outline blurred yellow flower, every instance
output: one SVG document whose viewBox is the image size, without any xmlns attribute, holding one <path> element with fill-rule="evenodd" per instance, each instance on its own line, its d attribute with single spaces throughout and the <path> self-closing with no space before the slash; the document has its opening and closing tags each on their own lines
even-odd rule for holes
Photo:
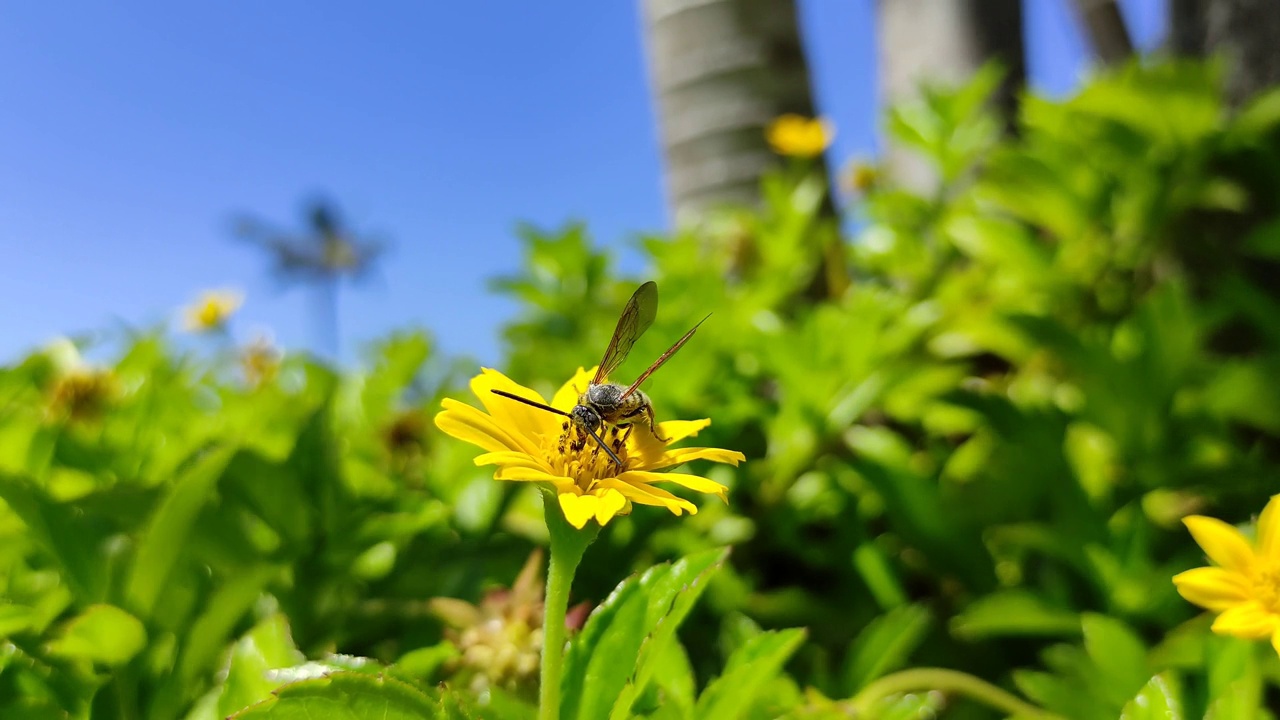
<svg viewBox="0 0 1280 720">
<path fill-rule="evenodd" d="M 850 163 L 842 177 L 845 186 L 851 194 L 860 195 L 868 193 L 878 185 L 881 178 L 880 169 L 874 164 L 864 160 L 859 160 Z"/>
<path fill-rule="evenodd" d="M 243 303 L 243 294 L 234 290 L 213 290 L 202 293 L 194 304 L 184 309 L 184 330 L 200 333 L 222 330 L 229 318 Z"/>
<path fill-rule="evenodd" d="M 794 114 L 786 114 L 775 119 L 766 129 L 766 138 L 774 151 L 781 155 L 806 158 L 818 156 L 829 146 L 834 136 L 834 130 L 829 122 L 823 118 L 809 118 Z"/>
<path fill-rule="evenodd" d="M 1197 568 L 1176 575 L 1173 579 L 1179 593 L 1187 600 L 1219 614 L 1210 629 L 1219 634 L 1248 639 L 1269 639 L 1276 650 L 1280 653 L 1280 495 L 1272 497 L 1257 522 L 1255 543 L 1251 544 L 1235 527 L 1216 519 L 1203 516 L 1184 517 L 1185 525 L 1216 567 Z"/>
<path fill-rule="evenodd" d="M 625 464 L 621 469 L 585 434 L 565 418 L 491 393 L 495 388 L 569 412 L 594 375 L 594 370 L 581 369 L 547 402 L 537 393 L 516 383 L 497 371 L 485 369 L 469 385 L 488 413 L 450 398 L 443 401 L 444 410 L 434 417 L 438 429 L 488 451 L 475 458 L 476 465 L 497 465 L 496 480 L 543 482 L 554 489 L 567 522 L 581 530 L 592 517 L 602 526 L 618 515 L 630 513 L 632 503 L 664 507 L 676 515 L 696 513 L 696 505 L 653 484 L 667 482 L 726 499 L 727 487 L 695 475 L 655 471 L 701 458 L 736 465 L 746 458 L 739 452 L 713 448 L 670 448 L 641 427 L 632 432 L 605 424 L 600 434 Z M 658 422 L 659 432 L 673 442 L 692 436 L 710 424 L 709 419 L 690 421 Z"/>
<path fill-rule="evenodd" d="M 61 374 L 49 390 L 48 413 L 52 418 L 69 420 L 75 422 L 94 421 L 101 417 L 116 398 L 119 391 L 117 379 L 112 371 L 82 365 L 70 369 Z"/>
<path fill-rule="evenodd" d="M 247 383 L 252 387 L 258 387 L 273 380 L 279 370 L 282 359 L 282 352 L 272 344 L 271 340 L 265 336 L 259 336 L 253 342 L 241 349 L 239 356 L 239 363 Z"/>
</svg>

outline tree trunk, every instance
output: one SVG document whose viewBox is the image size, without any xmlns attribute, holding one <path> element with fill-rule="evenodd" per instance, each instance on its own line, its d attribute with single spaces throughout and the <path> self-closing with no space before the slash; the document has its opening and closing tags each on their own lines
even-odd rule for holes
<svg viewBox="0 0 1280 720">
<path fill-rule="evenodd" d="M 752 205 L 759 200 L 759 177 L 776 159 L 765 140 L 764 129 L 772 119 L 789 112 L 812 117 L 815 112 L 794 0 L 643 0 L 651 79 L 656 99 L 666 166 L 666 189 L 673 218 L 678 223 L 694 220 L 708 209 L 725 204 Z"/>
<path fill-rule="evenodd" d="M 1106 65 L 1114 65 L 1126 61 L 1134 52 L 1133 44 L 1122 14 L 1115 0 L 1074 0 L 1073 4 L 1084 28 L 1087 37 L 1095 55 Z"/>
<path fill-rule="evenodd" d="M 1170 30 L 1172 50 L 1176 53 L 1189 56 L 1220 55 L 1227 63 L 1225 89 L 1228 102 L 1234 107 L 1239 107 L 1261 91 L 1280 83 L 1280 0 L 1170 0 Z"/>
<path fill-rule="evenodd" d="M 956 85 L 962 84 L 987 61 L 994 59 L 1001 61 L 1008 74 L 995 102 L 1011 124 L 1016 113 L 1016 94 L 1025 79 L 1021 0 L 877 0 L 881 92 L 886 105 L 914 100 L 921 82 Z M 924 160 L 890 143 L 885 159 L 888 171 L 895 181 L 917 191 L 928 192 L 936 186 L 937 180 L 933 171 Z"/>
</svg>

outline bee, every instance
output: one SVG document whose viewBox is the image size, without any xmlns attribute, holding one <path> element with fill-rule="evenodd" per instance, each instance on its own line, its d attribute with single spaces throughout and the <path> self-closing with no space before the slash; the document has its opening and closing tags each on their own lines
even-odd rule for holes
<svg viewBox="0 0 1280 720">
<path fill-rule="evenodd" d="M 597 371 L 571 411 L 567 412 L 506 392 L 494 389 L 494 393 L 568 418 L 572 424 L 586 432 L 610 457 L 621 468 L 623 464 L 616 454 L 600 436 L 600 431 L 606 423 L 617 428 L 626 428 L 628 433 L 634 425 L 642 425 L 661 442 L 668 442 L 659 433 L 651 400 L 638 387 L 678 351 L 694 334 L 698 328 L 710 315 L 702 319 L 661 355 L 629 386 L 607 382 L 607 377 L 621 365 L 638 339 L 652 324 L 656 316 L 658 297 L 656 284 L 648 280 L 635 291 L 624 308 Z"/>
</svg>

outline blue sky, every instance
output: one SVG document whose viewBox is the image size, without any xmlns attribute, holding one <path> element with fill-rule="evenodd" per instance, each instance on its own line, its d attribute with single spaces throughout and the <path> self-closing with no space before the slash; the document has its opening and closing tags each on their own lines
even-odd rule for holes
<svg viewBox="0 0 1280 720">
<path fill-rule="evenodd" d="M 0 0 L 0 279 L 0 362 L 61 334 L 162 323 L 203 288 L 235 286 L 248 294 L 234 327 L 241 338 L 266 328 L 286 347 L 306 346 L 313 337 L 303 289 L 279 290 L 257 251 L 229 240 L 230 218 L 245 211 L 294 228 L 302 200 L 320 193 L 334 198 L 357 229 L 386 236 L 394 245 L 377 281 L 343 295 L 341 322 L 347 357 L 360 342 L 408 325 L 430 328 L 446 350 L 494 363 L 499 357 L 497 327 L 516 307 L 485 292 L 485 279 L 517 268 L 521 252 L 512 228 L 521 220 L 548 228 L 583 219 L 599 243 L 623 248 L 633 234 L 665 225 L 660 161 L 635 0 L 571 3 L 344 3 L 291 0 L 180 3 L 136 0 L 120 3 L 40 3 Z M 875 154 L 878 121 L 872 0 L 800 0 L 820 107 L 839 127 L 834 158 Z M 1056 94 L 1070 89 L 1088 64 L 1068 0 L 1026 0 L 1030 71 L 1034 86 Z M 1121 3 L 1140 45 L 1151 47 L 1162 34 L 1164 0 L 1131 0 Z"/>
</svg>

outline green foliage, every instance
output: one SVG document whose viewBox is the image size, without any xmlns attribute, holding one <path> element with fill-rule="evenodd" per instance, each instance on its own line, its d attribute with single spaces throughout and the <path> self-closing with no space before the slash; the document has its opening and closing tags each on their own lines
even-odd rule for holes
<svg viewBox="0 0 1280 720">
<path fill-rule="evenodd" d="M 1242 524 L 1262 509 L 1280 475 L 1280 284 L 1280 94 L 1266 95 L 1234 116 L 1226 113 L 1212 69 L 1179 64 L 1129 67 L 1094 80 L 1069 99 L 1025 98 L 1016 136 L 1002 137 L 984 102 L 997 76 L 985 73 L 961 91 L 933 91 L 889 116 L 890 131 L 936 166 L 941 185 L 926 197 L 881 183 L 850 205 L 847 243 L 821 214 L 826 182 L 794 170 L 765 178 L 763 208 L 727 211 L 673 237 L 643 237 L 636 243 L 663 298 L 656 321 L 617 376 L 631 378 L 708 311 L 712 319 L 646 386 L 660 419 L 712 417 L 696 444 L 742 450 L 749 459 L 740 469 L 693 467 L 731 488 L 729 504 L 705 498 L 692 518 L 643 507 L 610 523 L 583 556 L 573 597 L 599 603 L 569 644 L 562 687 L 564 718 L 834 718 L 870 708 L 877 717 L 1271 717 L 1280 663 L 1268 645 L 1218 637 L 1176 593 L 1169 578 L 1204 561 L 1178 519 L 1195 512 Z M 210 356 L 174 351 L 163 336 L 135 336 L 111 365 L 93 369 L 61 342 L 0 370 L 0 718 L 359 717 L 532 717 L 533 706 L 468 665 L 505 649 L 465 647 L 429 610 L 432 597 L 480 602 L 493 588 L 510 586 L 530 550 L 548 540 L 535 486 L 494 482 L 466 446 L 439 435 L 429 421 L 444 395 L 462 398 L 472 364 L 439 356 L 425 335 L 404 333 L 378 344 L 360 370 L 343 374 L 293 354 L 269 377 L 243 376 L 229 347 Z M 578 225 L 561 232 L 525 231 L 527 255 L 517 271 L 493 284 L 522 308 L 504 332 L 507 374 L 547 395 L 602 353 L 621 304 L 636 286 Z"/>
</svg>

